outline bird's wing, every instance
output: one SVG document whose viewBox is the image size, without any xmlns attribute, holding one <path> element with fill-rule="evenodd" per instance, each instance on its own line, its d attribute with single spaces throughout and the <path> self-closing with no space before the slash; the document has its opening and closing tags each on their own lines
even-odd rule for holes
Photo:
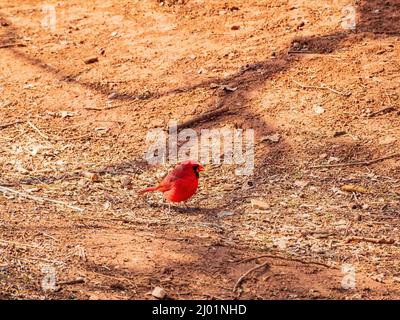
<svg viewBox="0 0 400 320">
<path fill-rule="evenodd" d="M 180 179 L 181 178 L 177 176 L 172 172 L 170 172 L 161 182 L 158 187 L 158 190 L 162 192 L 164 192 L 170 190 L 174 187 L 176 181 Z"/>
</svg>

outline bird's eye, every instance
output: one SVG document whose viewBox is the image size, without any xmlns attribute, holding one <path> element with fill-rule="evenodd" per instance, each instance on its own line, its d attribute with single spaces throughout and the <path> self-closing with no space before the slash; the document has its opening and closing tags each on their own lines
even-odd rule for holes
<svg viewBox="0 0 400 320">
<path fill-rule="evenodd" d="M 199 167 L 198 165 L 194 165 L 193 168 L 196 172 L 197 171 Z"/>
</svg>

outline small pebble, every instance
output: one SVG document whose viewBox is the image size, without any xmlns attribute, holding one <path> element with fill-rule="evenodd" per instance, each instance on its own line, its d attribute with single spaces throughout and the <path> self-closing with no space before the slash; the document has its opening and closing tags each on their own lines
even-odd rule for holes
<svg viewBox="0 0 400 320">
<path fill-rule="evenodd" d="M 151 294 L 158 299 L 164 299 L 166 295 L 166 291 L 161 287 L 155 287 L 152 292 Z"/>
<path fill-rule="evenodd" d="M 85 65 L 86 64 L 91 64 L 99 61 L 98 58 L 99 57 L 90 57 L 84 60 Z"/>
</svg>

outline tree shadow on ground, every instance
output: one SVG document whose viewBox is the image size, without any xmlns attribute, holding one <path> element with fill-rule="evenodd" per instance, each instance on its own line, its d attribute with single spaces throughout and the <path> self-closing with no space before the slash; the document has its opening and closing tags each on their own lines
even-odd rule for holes
<svg viewBox="0 0 400 320">
<path fill-rule="evenodd" d="M 160 98 L 168 95 L 191 91 L 200 88 L 208 88 L 213 83 L 222 85 L 227 84 L 232 87 L 236 87 L 237 91 L 231 92 L 221 89 L 215 100 L 209 105 L 205 114 L 212 112 L 217 108 L 228 107 L 227 111 L 210 118 L 193 124 L 191 128 L 198 129 L 200 125 L 214 126 L 224 121 L 229 121 L 230 117 L 240 116 L 245 127 L 255 129 L 257 135 L 261 136 L 275 130 L 272 126 L 248 108 L 252 95 L 263 87 L 267 81 L 271 79 L 277 74 L 288 70 L 293 64 L 301 59 L 301 54 L 317 53 L 324 54 L 332 53 L 340 48 L 346 39 L 351 38 L 361 39 L 367 36 L 387 36 L 391 37 L 400 35 L 400 2 L 396 0 L 382 2 L 377 0 L 365 0 L 360 2 L 356 8 L 357 16 L 356 31 L 347 30 L 337 31 L 330 34 L 307 37 L 295 37 L 288 48 L 276 54 L 273 58 L 252 63 L 242 67 L 240 71 L 227 78 L 216 78 L 187 86 L 150 94 L 145 97 L 123 93 L 117 93 L 116 99 L 134 101 L 141 99 L 151 100 Z M 48 73 L 52 74 L 61 81 L 75 83 L 101 94 L 108 95 L 116 90 L 111 90 L 107 87 L 96 82 L 85 82 L 76 77 L 51 66 L 38 58 L 33 57 L 17 48 L 8 48 L 18 59 L 36 66 Z M 274 148 L 275 156 L 269 159 L 265 157 L 258 160 L 258 165 L 262 166 L 273 161 L 283 166 L 290 160 L 290 147 L 285 139 L 281 139 L 278 146 Z M 1 44 L 6 44 L 10 39 L 18 39 L 18 29 L 3 15 L 0 20 L 7 25 L 6 32 L 3 32 Z M 118 174 L 125 174 L 129 168 L 124 163 L 109 166 L 99 169 L 99 172 L 109 171 Z M 300 54 L 293 53 L 294 42 L 300 42 L 300 46 L 308 49 Z M 40 181 L 46 177 L 38 177 Z"/>
</svg>

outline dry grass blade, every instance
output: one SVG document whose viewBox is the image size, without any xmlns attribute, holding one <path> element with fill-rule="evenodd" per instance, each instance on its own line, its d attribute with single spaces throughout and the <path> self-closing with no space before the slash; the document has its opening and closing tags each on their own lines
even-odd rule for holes
<svg viewBox="0 0 400 320">
<path fill-rule="evenodd" d="M 12 189 L 7 187 L 1 186 L 0 187 L 0 192 L 16 194 L 24 198 L 25 198 L 40 202 L 49 202 L 59 204 L 67 207 L 77 211 L 82 212 L 84 211 L 84 209 L 77 207 L 65 202 L 57 200 L 42 197 L 30 195 L 29 193 Z"/>
<path fill-rule="evenodd" d="M 304 85 L 294 80 L 291 80 L 295 83 L 301 87 L 301 88 L 306 89 L 316 89 L 327 90 L 339 95 L 341 95 L 347 97 L 351 95 L 351 93 L 344 93 L 336 90 L 324 84 L 323 84 L 320 86 L 312 86 Z"/>
<path fill-rule="evenodd" d="M 35 126 L 32 122 L 28 121 L 27 120 L 28 125 L 36 131 L 39 135 L 47 140 L 60 141 L 66 141 L 77 140 L 88 137 L 92 135 L 92 133 L 89 133 L 78 136 L 67 138 L 63 138 L 56 136 L 57 137 L 52 137 L 48 136 L 41 132 L 41 130 Z"/>
<path fill-rule="evenodd" d="M 28 244 L 22 243 L 11 241 L 0 239 L 0 243 L 1 243 L 9 245 L 13 245 L 17 247 L 22 247 L 39 248 L 39 246 L 35 246 Z"/>
</svg>

